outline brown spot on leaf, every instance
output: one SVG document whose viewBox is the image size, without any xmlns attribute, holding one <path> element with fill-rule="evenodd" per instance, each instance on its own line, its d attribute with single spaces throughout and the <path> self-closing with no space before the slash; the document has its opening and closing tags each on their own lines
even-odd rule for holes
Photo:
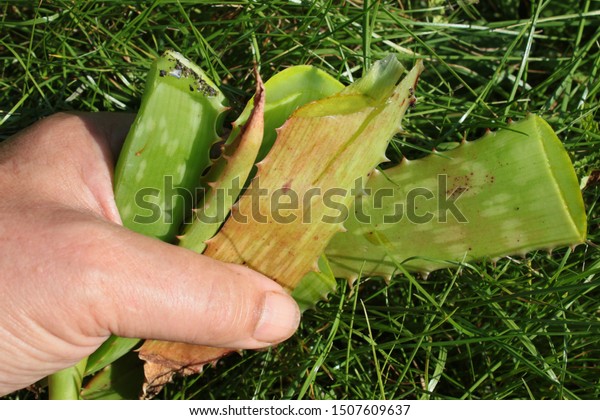
<svg viewBox="0 0 600 420">
<path fill-rule="evenodd" d="M 451 189 L 446 192 L 448 197 L 455 198 L 461 197 L 459 196 L 470 189 L 466 186 L 458 186 L 453 189 Z"/>
<path fill-rule="evenodd" d="M 292 180 L 287 180 L 289 181 L 285 182 L 281 188 L 284 194 L 290 191 L 292 183 Z"/>
</svg>

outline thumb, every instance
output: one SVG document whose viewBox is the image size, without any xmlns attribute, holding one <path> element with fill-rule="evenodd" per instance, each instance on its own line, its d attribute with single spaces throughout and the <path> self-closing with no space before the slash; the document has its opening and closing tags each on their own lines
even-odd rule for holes
<svg viewBox="0 0 600 420">
<path fill-rule="evenodd" d="M 101 327 L 118 336 L 155 339 L 229 348 L 261 348 L 290 338 L 298 326 L 300 314 L 297 304 L 277 283 L 258 273 L 242 266 L 224 263 L 182 248 L 134 233 L 116 225 L 110 225 L 111 235 L 105 235 L 98 245 L 102 247 L 96 254 L 104 256 L 98 266 L 110 267 L 97 285 L 105 293 L 109 293 L 108 305 L 101 305 L 95 318 L 102 323 Z M 106 288 L 102 283 L 107 283 L 111 286 Z"/>
</svg>

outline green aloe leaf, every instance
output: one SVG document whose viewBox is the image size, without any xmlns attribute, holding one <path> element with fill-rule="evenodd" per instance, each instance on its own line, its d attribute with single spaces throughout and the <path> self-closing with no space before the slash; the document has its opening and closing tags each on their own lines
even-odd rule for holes
<svg viewBox="0 0 600 420">
<path fill-rule="evenodd" d="M 135 353 L 130 353 L 122 357 L 105 367 L 88 381 L 80 392 L 83 400 L 129 400 L 139 398 L 143 384 L 144 378 L 142 367 L 143 362 L 139 359 Z"/>
<path fill-rule="evenodd" d="M 173 241 L 193 205 L 195 190 L 198 186 L 201 174 L 210 164 L 209 152 L 212 145 L 219 139 L 217 132 L 226 109 L 224 96 L 200 68 L 176 52 L 168 51 L 153 64 L 149 72 L 141 107 L 126 139 L 115 170 L 115 199 L 125 226 L 137 232 L 169 242 Z"/>
<path fill-rule="evenodd" d="M 94 373 L 109 365 L 116 360 L 127 353 L 137 345 L 141 341 L 136 338 L 127 338 L 114 336 L 110 336 L 97 350 L 88 357 L 85 373 L 86 376 Z"/>
<path fill-rule="evenodd" d="M 297 287 L 293 290 L 291 294 L 298 304 L 302 312 L 303 311 L 314 308 L 316 304 L 320 301 L 326 300 L 329 294 L 334 292 L 337 288 L 337 283 L 335 275 L 332 270 L 327 258 L 324 254 L 319 258 L 318 265 L 318 271 L 312 271 L 306 274 L 301 280 Z"/>
<path fill-rule="evenodd" d="M 308 65 L 300 65 L 287 68 L 271 77 L 265 84 L 265 125 L 263 141 L 256 161 L 262 161 L 272 147 L 277 136 L 276 130 L 281 127 L 294 111 L 300 107 L 314 101 L 320 100 L 340 92 L 345 88 L 343 84 L 318 68 Z M 234 123 L 234 131 L 245 124 L 254 106 L 254 97 L 249 101 L 244 110 Z"/>
<path fill-rule="evenodd" d="M 80 393 L 87 359 L 83 359 L 74 366 L 64 369 L 53 374 L 48 377 L 49 398 L 53 400 L 78 400 L 82 398 Z"/>
<path fill-rule="evenodd" d="M 181 154 L 193 152 L 189 147 L 178 150 L 170 165 L 186 162 L 195 176 L 190 176 L 190 182 L 207 163 L 208 149 L 215 139 L 214 133 L 219 125 L 225 101 L 222 95 L 198 68 L 176 53 L 170 52 L 155 63 L 149 74 L 140 112 L 127 140 L 119 161 L 115 189 L 121 193 L 117 202 L 120 209 L 137 204 L 131 194 L 154 183 L 157 192 L 163 187 L 156 175 L 148 181 L 147 176 L 138 176 L 137 170 L 158 161 L 158 169 L 163 177 L 170 174 L 171 169 L 163 167 L 165 163 L 159 151 L 146 155 L 148 163 L 144 164 L 137 152 L 150 139 L 159 139 L 167 135 L 159 130 L 146 137 L 148 124 L 161 118 L 167 119 L 169 130 L 188 130 L 188 121 L 181 117 L 190 113 L 184 107 L 198 108 L 196 93 L 189 89 L 189 82 L 204 80 L 204 90 L 214 89 L 216 96 L 208 95 L 209 105 L 217 105 L 212 109 L 202 111 L 206 121 L 199 128 L 207 129 L 204 135 L 198 132 L 195 138 L 191 132 L 175 136 L 175 140 L 181 139 L 185 142 L 202 142 L 200 153 L 191 158 Z M 265 83 L 264 94 L 265 103 L 264 107 L 265 121 L 263 141 L 240 142 L 241 135 L 254 108 L 254 97 L 247 105 L 245 109 L 234 123 L 232 131 L 225 145 L 225 155 L 212 164 L 210 172 L 200 184 L 207 188 L 207 182 L 219 182 L 218 188 L 222 193 L 227 190 L 226 178 L 238 180 L 238 185 L 245 183 L 242 174 L 251 172 L 256 160 L 262 158 L 271 147 L 276 137 L 276 128 L 283 124 L 293 111 L 304 104 L 336 93 L 343 89 L 343 85 L 326 73 L 311 66 L 293 66 L 277 74 Z M 89 357 L 85 374 L 92 374 L 108 366 L 132 349 L 140 340 L 112 336 L 96 352 Z M 201 252 L 204 247 L 204 241 L 214 235 L 221 223 L 201 223 L 193 222 L 180 238 L 180 245 Z M 171 241 L 177 231 L 174 227 L 180 220 L 172 220 L 171 225 L 159 224 L 148 226 L 133 221 L 138 214 L 128 214 L 121 210 L 124 224 L 137 231 Z M 201 206 L 213 206 L 217 204 L 216 197 L 207 194 L 201 197 Z M 166 102 L 174 105 L 169 107 L 169 113 L 163 113 L 160 105 Z M 176 84 L 175 88 L 168 86 L 157 89 L 156 85 L 164 82 Z M 178 209 L 175 214 L 186 214 L 190 209 Z M 83 396 L 89 397 L 99 395 L 88 390 Z M 184 66 L 192 70 L 178 73 L 178 68 Z M 185 74 L 191 77 L 181 83 L 179 77 Z M 182 190 L 174 190 L 170 193 L 175 194 Z M 137 208 L 143 213 L 146 208 Z M 187 201 L 181 208 L 189 206 Z M 229 210 L 223 210 L 225 217 Z M 165 193 L 165 202 L 169 198 Z M 138 182 L 137 190 L 134 181 Z M 199 157 L 199 162 L 193 160 Z"/>
<path fill-rule="evenodd" d="M 199 186 L 201 174 L 210 163 L 209 154 L 211 146 L 217 141 L 224 114 L 227 109 L 225 97 L 200 68 L 177 52 L 169 51 L 155 61 L 149 71 L 140 109 L 126 139 L 115 170 L 115 198 L 124 225 L 134 231 L 173 243 L 185 217 L 189 215 L 195 199 L 195 189 Z M 131 350 L 140 340 L 112 336 L 88 358 L 86 374 L 97 372 Z"/>
<path fill-rule="evenodd" d="M 336 234 L 327 247 L 326 252 L 335 276 L 352 279 L 359 275 L 388 277 L 395 273 L 400 265 L 406 270 L 426 273 L 462 262 L 522 254 L 535 250 L 582 243 L 586 235 L 586 216 L 578 181 L 567 153 L 551 127 L 540 117 L 531 115 L 525 119 L 496 132 L 490 132 L 480 140 L 465 143 L 453 150 L 412 161 L 403 161 L 400 165 L 373 175 L 366 186 L 367 194 L 357 198 L 354 209 L 345 225 L 347 231 Z"/>
</svg>

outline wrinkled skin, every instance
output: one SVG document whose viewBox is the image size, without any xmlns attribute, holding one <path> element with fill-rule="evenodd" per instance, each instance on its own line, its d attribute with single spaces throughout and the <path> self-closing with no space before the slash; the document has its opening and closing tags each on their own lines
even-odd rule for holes
<svg viewBox="0 0 600 420">
<path fill-rule="evenodd" d="M 149 338 L 231 348 L 258 348 L 282 341 L 292 335 L 298 325 L 300 315 L 295 302 L 273 281 L 244 267 L 224 263 L 132 232 L 122 227 L 113 196 L 112 175 L 114 159 L 131 122 L 130 115 L 100 114 L 57 114 L 41 121 L 0 144 L 0 255 L 0 309 L 0 395 L 22 388 L 89 355 L 112 334 L 127 337 Z"/>
</svg>

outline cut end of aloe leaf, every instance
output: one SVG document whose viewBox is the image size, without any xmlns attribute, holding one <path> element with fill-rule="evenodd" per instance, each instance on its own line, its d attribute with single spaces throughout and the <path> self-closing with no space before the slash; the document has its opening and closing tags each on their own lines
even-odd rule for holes
<svg viewBox="0 0 600 420">
<path fill-rule="evenodd" d="M 575 235 L 579 235 L 579 240 L 574 243 L 582 243 L 586 240 L 587 226 L 587 219 L 582 195 L 580 189 L 575 189 L 574 186 L 578 182 L 576 174 L 569 156 L 562 143 L 550 125 L 544 119 L 530 114 L 528 118 L 532 127 L 537 131 L 537 136 L 543 139 L 542 144 L 545 153 L 548 157 L 548 164 L 551 174 L 554 179 L 558 193 L 562 200 L 564 208 L 563 211 L 571 218 Z"/>
<path fill-rule="evenodd" d="M 389 55 L 383 59 L 376 61 L 373 65 L 363 77 L 347 87 L 340 93 L 343 95 L 364 95 L 376 101 L 389 97 L 396 85 L 391 82 L 400 78 L 404 71 L 404 66 L 398 60 L 395 55 Z M 417 66 L 422 66 L 421 62 L 417 62 Z"/>
<path fill-rule="evenodd" d="M 115 197 L 124 225 L 134 231 L 169 242 L 174 240 L 195 199 L 195 191 L 201 174 L 210 163 L 209 152 L 211 145 L 219 139 L 217 134 L 226 109 L 224 96 L 202 70 L 178 53 L 169 51 L 153 63 L 148 75 L 141 107 L 126 139 L 115 170 Z"/>
<path fill-rule="evenodd" d="M 160 77 L 166 77 L 166 79 L 175 85 L 180 85 L 185 91 L 186 87 L 190 92 L 197 92 L 202 95 L 214 99 L 220 103 L 226 103 L 225 97 L 216 85 L 199 66 L 188 59 L 178 52 L 171 50 L 167 50 L 157 62 L 157 66 Z"/>
<path fill-rule="evenodd" d="M 393 275 L 400 266 L 409 271 L 428 272 L 467 261 L 523 254 L 533 250 L 583 243 L 586 235 L 586 217 L 578 182 L 568 155 L 556 135 L 542 118 L 533 115 L 474 142 L 468 142 L 453 150 L 413 161 L 407 161 L 372 178 L 366 186 L 373 194 L 360 198 L 345 225 L 347 231 L 336 234 L 326 249 L 335 276 L 346 277 L 361 271 L 364 275 Z"/>
</svg>

